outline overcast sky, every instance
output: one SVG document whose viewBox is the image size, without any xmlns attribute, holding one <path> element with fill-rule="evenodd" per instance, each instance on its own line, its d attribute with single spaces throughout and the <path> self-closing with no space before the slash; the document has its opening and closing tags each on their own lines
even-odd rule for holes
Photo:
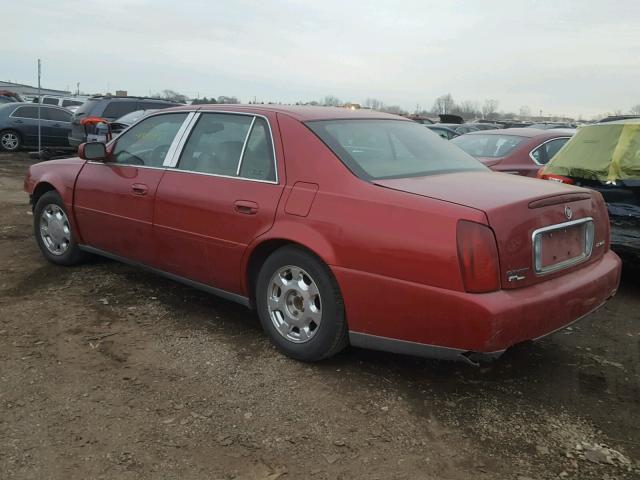
<svg viewBox="0 0 640 480">
<path fill-rule="evenodd" d="M 590 117 L 606 112 L 623 111 L 640 102 L 640 0 L 548 0 L 535 1 L 513 0 L 454 1 L 404 0 L 389 1 L 339 0 L 232 0 L 216 1 L 194 0 L 83 0 L 24 0 L 3 3 L 3 23 L 0 31 L 1 79 L 36 85 L 37 57 L 43 60 L 43 87 L 73 89 L 78 81 L 82 91 L 94 92 L 121 89 L 140 96 L 170 88 L 191 96 L 238 96 L 244 103 L 252 99 L 288 102 L 309 101 L 333 94 L 344 101 L 361 102 L 370 97 L 413 111 L 418 104 L 429 109 L 437 96 L 450 92 L 456 101 L 494 98 L 500 101 L 499 110 L 516 112 L 524 105 L 536 113 Z"/>
</svg>

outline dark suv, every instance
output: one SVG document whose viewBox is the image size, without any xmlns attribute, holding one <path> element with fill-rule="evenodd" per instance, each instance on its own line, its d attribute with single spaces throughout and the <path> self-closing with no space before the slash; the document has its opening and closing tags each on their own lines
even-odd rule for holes
<svg viewBox="0 0 640 480">
<path fill-rule="evenodd" d="M 85 127 L 79 123 L 83 118 L 91 116 L 103 118 L 110 121 L 116 120 L 126 114 L 138 110 L 161 109 L 179 105 L 178 103 L 171 101 L 151 98 L 139 97 L 94 96 L 90 98 L 82 105 L 78 109 L 73 116 L 69 138 L 69 143 L 72 147 L 76 147 L 85 142 L 87 133 L 96 133 L 92 130 L 96 127 L 90 126 Z"/>
</svg>

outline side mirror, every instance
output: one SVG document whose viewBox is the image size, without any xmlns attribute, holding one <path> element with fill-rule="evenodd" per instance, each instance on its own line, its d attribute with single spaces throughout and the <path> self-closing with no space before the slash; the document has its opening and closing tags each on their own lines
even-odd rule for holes
<svg viewBox="0 0 640 480">
<path fill-rule="evenodd" d="M 106 161 L 107 155 L 105 144 L 100 142 L 81 143 L 78 149 L 78 156 L 82 159 L 86 160 L 101 161 Z"/>
</svg>

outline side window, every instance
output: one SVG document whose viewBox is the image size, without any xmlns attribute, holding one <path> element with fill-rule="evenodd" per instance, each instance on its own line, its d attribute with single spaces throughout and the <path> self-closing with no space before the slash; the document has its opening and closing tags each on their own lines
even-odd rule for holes
<svg viewBox="0 0 640 480">
<path fill-rule="evenodd" d="M 270 181 L 276 181 L 276 175 L 270 131 L 266 120 L 257 116 L 247 142 L 243 156 L 240 171 L 240 176 L 245 178 Z"/>
<path fill-rule="evenodd" d="M 38 118 L 38 107 L 34 106 L 24 106 L 19 108 L 11 115 L 14 117 L 36 119 Z M 41 111 L 41 117 L 46 119 L 45 112 Z"/>
<path fill-rule="evenodd" d="M 191 133 L 181 154 L 177 168 L 183 170 L 230 176 L 236 176 L 241 154 L 253 117 L 246 115 L 225 114 L 203 113 Z"/>
<path fill-rule="evenodd" d="M 46 108 L 46 116 L 49 120 L 63 122 L 71 122 L 71 113 L 66 111 L 53 108 Z"/>
<path fill-rule="evenodd" d="M 175 113 L 150 117 L 140 122 L 118 138 L 112 153 L 112 162 L 120 164 L 161 167 L 171 144 L 174 138 L 187 116 L 187 113 Z"/>
<path fill-rule="evenodd" d="M 58 105 L 58 99 L 56 98 L 49 97 L 45 97 L 42 102 L 43 104 L 54 105 Z"/>
<path fill-rule="evenodd" d="M 564 145 L 568 140 L 568 138 L 559 138 L 550 141 L 540 146 L 530 153 L 531 155 L 537 163 L 542 165 L 547 164 Z"/>
<path fill-rule="evenodd" d="M 117 101 L 115 100 L 108 103 L 101 116 L 103 117 L 116 119 L 124 115 L 133 111 L 137 110 L 137 102 L 133 101 Z"/>
<path fill-rule="evenodd" d="M 560 139 L 555 139 L 549 142 L 545 146 L 548 161 L 550 161 L 564 145 L 568 140 L 568 138 L 558 138 Z"/>
</svg>

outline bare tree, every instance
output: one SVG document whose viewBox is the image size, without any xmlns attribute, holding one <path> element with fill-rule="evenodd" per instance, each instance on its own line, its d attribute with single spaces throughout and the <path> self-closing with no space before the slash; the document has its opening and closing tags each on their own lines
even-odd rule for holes
<svg viewBox="0 0 640 480">
<path fill-rule="evenodd" d="M 466 100 L 458 104 L 455 113 L 457 113 L 465 119 L 469 119 L 474 117 L 480 112 L 479 108 L 478 103 L 470 100 Z"/>
<path fill-rule="evenodd" d="M 341 102 L 339 98 L 336 97 L 331 95 L 329 95 L 324 97 L 324 98 L 320 103 L 325 106 L 340 106 L 342 102 Z"/>
<path fill-rule="evenodd" d="M 521 106 L 519 110 L 519 116 L 522 117 L 530 117 L 531 115 L 531 111 L 530 107 L 526 106 Z"/>
<path fill-rule="evenodd" d="M 444 114 L 451 113 L 455 106 L 455 102 L 451 94 L 447 94 L 439 97 L 434 101 L 433 108 L 433 112 L 439 114 Z"/>
<path fill-rule="evenodd" d="M 631 115 L 640 115 L 640 104 L 635 104 L 637 105 L 632 106 L 629 111 Z"/>
<path fill-rule="evenodd" d="M 389 113 L 400 115 L 406 113 L 399 106 L 395 105 L 383 105 L 380 110 L 384 112 Z"/>
<path fill-rule="evenodd" d="M 240 102 L 236 97 L 232 96 L 231 97 L 227 96 L 219 96 L 217 99 L 217 103 L 222 104 L 239 104 Z"/>
<path fill-rule="evenodd" d="M 188 101 L 188 97 L 173 90 L 169 89 L 166 89 L 161 92 L 151 96 L 158 98 L 169 100 L 181 103 L 185 103 Z"/>
<path fill-rule="evenodd" d="M 364 103 L 365 108 L 370 108 L 374 110 L 380 110 L 384 106 L 383 102 L 377 99 L 373 98 L 367 98 Z"/>
<path fill-rule="evenodd" d="M 494 99 L 486 99 L 482 108 L 482 112 L 483 118 L 488 118 L 494 116 L 496 113 L 499 105 L 499 101 Z"/>
</svg>

